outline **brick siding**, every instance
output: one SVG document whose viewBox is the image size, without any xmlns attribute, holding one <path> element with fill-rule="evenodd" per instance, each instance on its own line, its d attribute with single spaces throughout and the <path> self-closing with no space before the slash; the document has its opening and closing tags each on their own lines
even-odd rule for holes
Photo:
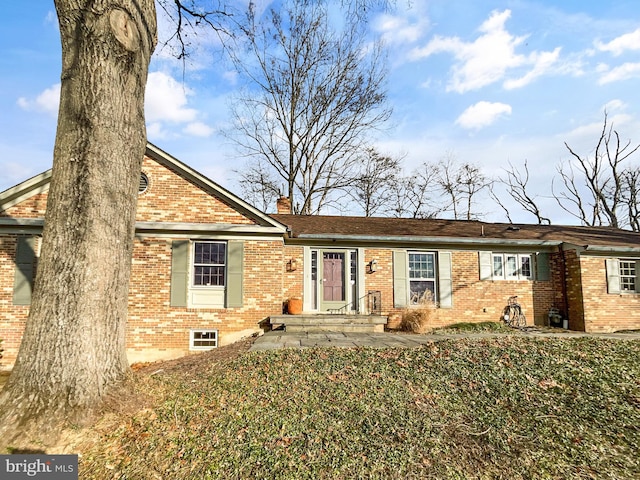
<svg viewBox="0 0 640 480">
<path fill-rule="evenodd" d="M 605 257 L 591 256 L 583 254 L 578 258 L 581 271 L 582 299 L 582 310 L 584 314 L 584 330 L 588 332 L 598 332 L 605 333 L 622 330 L 640 330 L 640 294 L 634 293 L 611 294 L 607 292 Z"/>
</svg>

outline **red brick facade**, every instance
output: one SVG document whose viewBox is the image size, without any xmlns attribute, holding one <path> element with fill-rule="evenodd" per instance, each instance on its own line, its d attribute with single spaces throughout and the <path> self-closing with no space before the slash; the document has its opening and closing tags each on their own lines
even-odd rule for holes
<svg viewBox="0 0 640 480">
<path fill-rule="evenodd" d="M 283 224 L 290 217 L 262 214 L 174 159 L 151 150 L 143 163 L 143 173 L 148 177 L 148 187 L 138 198 L 137 220 L 139 224 L 133 254 L 127 332 L 128 357 L 131 362 L 172 358 L 190 353 L 190 330 L 217 330 L 220 346 L 267 328 L 269 316 L 281 314 L 288 298 L 310 296 L 310 251 L 357 251 L 357 293 L 381 291 L 382 314 L 389 317 L 389 327 L 397 327 L 403 308 L 395 308 L 394 257 L 398 251 L 419 250 L 444 253 L 450 260 L 451 305 L 432 310 L 430 327 L 437 327 L 460 322 L 499 321 L 509 296 L 517 295 L 530 324 L 545 324 L 550 307 L 558 309 L 568 319 L 570 329 L 603 332 L 640 328 L 640 293 L 608 293 L 606 257 L 549 237 L 545 232 L 537 241 L 536 232 L 510 228 L 496 233 L 489 244 L 486 237 L 493 225 L 473 226 L 482 235 L 476 240 L 460 241 L 448 231 L 437 245 L 427 242 L 407 244 L 404 240 L 389 239 L 398 230 L 388 224 L 401 219 L 368 221 L 355 226 L 336 217 L 297 219 L 298 230 L 306 228 L 317 240 L 299 240 L 294 227 L 287 232 Z M 242 306 L 211 308 L 172 305 L 172 245 L 176 240 L 242 242 Z M 14 304 L 14 281 L 16 270 L 17 235 L 39 236 L 46 205 L 46 184 L 44 180 L 29 194 L 15 196 L 3 209 L 0 194 L 0 336 L 4 353 L 0 368 L 10 367 L 16 357 L 29 307 Z M 499 251 L 507 244 L 510 252 L 536 256 L 538 247 L 543 250 L 548 267 L 544 276 L 518 280 L 481 279 L 480 252 Z M 620 250 L 640 259 L 640 243 L 635 247 L 635 237 Z M 379 242 L 367 229 L 376 224 L 390 228 Z M 453 228 L 465 236 L 461 226 L 439 221 L 438 229 Z M 343 231 L 320 230 L 323 221 Z M 352 226 L 356 236 L 361 235 L 367 241 L 347 238 Z M 370 272 L 366 266 L 374 258 L 377 263 L 376 272 Z M 414 219 L 401 226 L 418 229 Z M 570 234 L 583 234 L 583 230 L 575 229 Z M 429 238 L 426 233 L 414 236 Z M 510 238 L 520 234 L 516 242 Z"/>
</svg>

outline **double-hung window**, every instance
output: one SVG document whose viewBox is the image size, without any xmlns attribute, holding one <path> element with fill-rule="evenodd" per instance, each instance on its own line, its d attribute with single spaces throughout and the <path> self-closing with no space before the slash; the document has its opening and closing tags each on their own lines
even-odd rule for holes
<svg viewBox="0 0 640 480">
<path fill-rule="evenodd" d="M 226 282 L 226 242 L 194 242 L 193 267 L 193 287 L 224 287 Z"/>
<path fill-rule="evenodd" d="M 640 259 L 628 258 L 611 258 L 605 260 L 607 283 L 607 293 L 620 294 L 640 293 L 640 280 L 638 276 L 640 273 Z"/>
<path fill-rule="evenodd" d="M 620 288 L 622 292 L 637 292 L 637 280 L 636 261 L 634 260 L 621 259 L 619 262 Z"/>
<path fill-rule="evenodd" d="M 520 254 L 492 253 L 492 279 L 520 280 L 529 280 L 533 279 L 532 254 Z"/>
<path fill-rule="evenodd" d="M 415 305 L 427 302 L 433 302 L 436 298 L 436 252 L 408 252 L 409 281 L 410 295 L 410 304 Z"/>
</svg>

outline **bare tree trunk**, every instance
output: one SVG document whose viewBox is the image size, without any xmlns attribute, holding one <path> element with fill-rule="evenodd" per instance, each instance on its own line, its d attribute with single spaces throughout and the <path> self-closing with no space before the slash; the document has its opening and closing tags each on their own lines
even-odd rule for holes
<svg viewBox="0 0 640 480">
<path fill-rule="evenodd" d="M 14 370 L 0 397 L 0 423 L 5 429 L 4 441 L 10 441 L 10 435 L 37 422 L 39 428 L 54 427 L 57 420 L 81 421 L 100 401 L 108 388 L 123 378 L 128 370 L 124 344 L 130 269 L 140 168 L 145 149 L 144 96 L 149 61 L 156 42 L 156 20 L 154 0 L 56 0 L 62 43 L 62 89 L 51 181 L 43 234 L 43 244 L 29 317 Z"/>
</svg>

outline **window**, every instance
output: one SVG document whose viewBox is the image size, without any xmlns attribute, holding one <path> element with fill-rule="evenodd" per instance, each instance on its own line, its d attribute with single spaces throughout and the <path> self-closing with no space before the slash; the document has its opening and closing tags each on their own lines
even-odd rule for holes
<svg viewBox="0 0 640 480">
<path fill-rule="evenodd" d="M 636 260 L 629 260 L 621 259 L 619 262 L 620 288 L 622 292 L 636 292 Z"/>
<path fill-rule="evenodd" d="M 514 254 L 492 253 L 492 279 L 497 279 L 520 280 L 533 279 L 532 254 Z"/>
<path fill-rule="evenodd" d="M 226 243 L 222 242 L 194 242 L 193 269 L 193 286 L 204 287 L 216 286 L 221 287 L 225 287 L 226 255 Z"/>
<path fill-rule="evenodd" d="M 433 252 L 409 252 L 408 257 L 410 300 L 410 304 L 415 305 L 428 301 L 434 302 L 436 298 L 436 292 L 435 288 L 436 282 L 436 262 L 435 258 L 436 254 Z"/>
<path fill-rule="evenodd" d="M 218 347 L 218 334 L 217 330 L 190 330 L 190 350 L 209 350 Z"/>
</svg>

